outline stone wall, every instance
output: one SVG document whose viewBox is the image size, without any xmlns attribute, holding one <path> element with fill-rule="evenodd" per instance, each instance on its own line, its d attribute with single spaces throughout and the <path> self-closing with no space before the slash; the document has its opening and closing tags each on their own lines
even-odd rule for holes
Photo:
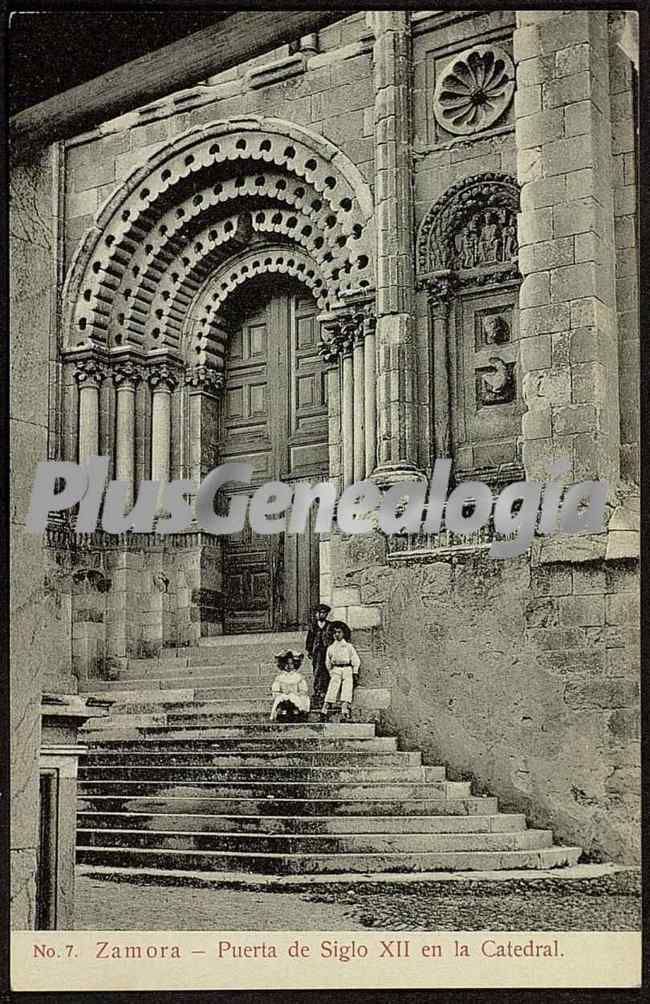
<svg viewBox="0 0 650 1004">
<path fill-rule="evenodd" d="M 48 532 L 47 547 L 38 542 L 48 566 L 52 569 L 47 580 L 60 610 L 60 632 L 65 635 L 65 651 L 49 689 L 70 692 L 95 680 L 111 679 L 128 658 L 160 656 L 166 650 L 196 645 L 202 635 L 220 634 L 222 629 L 222 609 L 220 543 L 207 535 L 198 533 L 134 539 L 113 538 L 101 532 L 79 538 L 68 530 L 54 527 Z"/>
<path fill-rule="evenodd" d="M 478 552 L 441 559 L 394 561 L 386 558 L 386 541 L 379 534 L 350 538 L 332 534 L 330 544 L 335 596 L 351 595 L 362 605 L 364 630 L 353 634 L 360 641 L 363 686 L 390 688 L 391 706 L 385 717 L 405 748 L 422 750 L 428 763 L 445 763 L 452 779 L 473 781 L 477 791 L 497 795 L 504 811 L 525 812 L 533 825 L 552 827 L 559 841 L 581 844 L 590 860 L 612 859 L 631 863 L 639 860 L 640 783 L 639 776 L 639 585 L 637 560 L 577 560 L 578 550 L 548 563 L 537 540 L 530 556 L 498 561 Z M 382 625 L 368 630 L 373 619 Z"/>
<path fill-rule="evenodd" d="M 35 917 L 35 880 L 38 831 L 40 708 L 42 688 L 67 689 L 70 660 L 68 601 L 58 590 L 56 569 L 48 566 L 41 541 L 26 532 L 25 525 L 35 465 L 48 456 L 49 400 L 49 370 L 57 349 L 50 336 L 55 309 L 56 286 L 55 282 L 56 242 L 52 197 L 56 163 L 49 153 L 12 171 L 10 228 L 12 241 L 10 294 L 13 331 L 10 374 L 11 530 L 10 581 L 11 586 L 10 625 L 10 719 L 12 790 L 11 795 L 11 924 L 16 929 L 31 928 Z"/>
</svg>

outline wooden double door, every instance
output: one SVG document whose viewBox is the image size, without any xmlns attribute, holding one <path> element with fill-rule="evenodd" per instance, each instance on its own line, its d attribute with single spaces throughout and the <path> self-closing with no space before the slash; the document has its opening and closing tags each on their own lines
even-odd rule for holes
<svg viewBox="0 0 650 1004">
<path fill-rule="evenodd" d="M 328 475 L 328 423 L 325 376 L 318 353 L 319 333 L 316 302 L 301 284 L 273 276 L 245 285 L 231 309 L 228 320 L 231 331 L 225 369 L 225 390 L 222 409 L 219 449 L 220 462 L 250 463 L 253 467 L 253 487 L 271 480 L 317 482 Z M 319 538 L 313 532 L 313 516 L 304 534 L 257 535 L 246 522 L 243 532 L 224 539 L 224 632 L 231 633 L 274 631 L 305 626 L 319 598 Z"/>
</svg>

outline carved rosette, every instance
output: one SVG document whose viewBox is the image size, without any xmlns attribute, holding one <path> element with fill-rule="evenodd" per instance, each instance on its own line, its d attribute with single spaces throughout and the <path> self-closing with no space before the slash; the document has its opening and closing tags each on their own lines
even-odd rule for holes
<svg viewBox="0 0 650 1004">
<path fill-rule="evenodd" d="M 166 363 L 154 363 L 148 367 L 147 376 L 148 381 L 153 391 L 160 390 L 171 392 L 175 389 L 179 381 L 177 370 L 173 367 Z"/>
<path fill-rule="evenodd" d="M 187 370 L 185 376 L 185 382 L 189 389 L 190 393 L 204 394 L 216 397 L 220 395 L 225 385 L 224 374 L 206 366 L 200 365 Z"/>
<path fill-rule="evenodd" d="M 99 388 L 106 375 L 106 368 L 104 363 L 93 357 L 88 357 L 75 361 L 74 376 L 80 387 L 92 387 Z"/>
<path fill-rule="evenodd" d="M 443 129 L 455 135 L 473 135 L 494 125 L 509 107 L 514 93 L 515 83 L 515 69 L 511 58 L 504 50 L 496 46 L 481 45 L 470 48 L 455 56 L 442 70 L 434 94 L 433 109 L 436 120 Z"/>
<path fill-rule="evenodd" d="M 142 367 L 130 360 L 123 360 L 114 364 L 111 371 L 111 376 L 117 388 L 135 388 L 136 384 L 143 378 L 143 374 Z"/>
</svg>

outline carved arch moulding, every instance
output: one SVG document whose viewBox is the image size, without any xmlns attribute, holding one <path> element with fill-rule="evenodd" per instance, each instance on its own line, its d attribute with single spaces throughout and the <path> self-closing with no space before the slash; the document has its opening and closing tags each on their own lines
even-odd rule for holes
<svg viewBox="0 0 650 1004">
<path fill-rule="evenodd" d="M 309 130 L 279 119 L 253 117 L 214 122 L 194 129 L 159 150 L 131 174 L 100 211 L 75 254 L 64 287 L 64 351 L 71 355 L 92 351 L 108 356 L 129 351 L 141 357 L 162 352 L 192 366 L 208 364 L 206 333 L 223 298 L 247 278 L 265 272 L 286 272 L 310 287 L 323 311 L 338 307 L 349 296 L 375 289 L 373 193 L 354 164 L 333 144 Z"/>
</svg>

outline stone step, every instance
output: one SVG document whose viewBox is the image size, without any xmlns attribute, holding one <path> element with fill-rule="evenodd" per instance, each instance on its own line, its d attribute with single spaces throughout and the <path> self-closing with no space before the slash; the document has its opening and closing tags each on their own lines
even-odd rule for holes
<svg viewBox="0 0 650 1004">
<path fill-rule="evenodd" d="M 194 743 L 194 734 L 196 739 L 229 738 L 255 739 L 265 737 L 281 742 L 295 738 L 305 738 L 309 737 L 330 739 L 344 738 L 348 739 L 375 738 L 375 724 L 366 722 L 337 723 L 312 721 L 303 723 L 283 723 L 271 722 L 267 719 L 263 721 L 219 724 L 208 732 L 202 729 L 199 733 L 192 734 L 192 730 L 185 729 L 179 733 L 184 739 L 186 734 Z M 170 738 L 178 738 L 175 734 Z M 155 716 L 141 716 L 146 718 Z"/>
<path fill-rule="evenodd" d="M 384 781 L 388 783 L 413 781 L 418 782 L 444 780 L 444 768 L 432 768 L 429 775 L 423 766 L 349 766 L 327 767 L 287 766 L 220 767 L 211 765 L 191 766 L 174 764 L 156 765 L 118 765 L 108 763 L 101 765 L 82 765 L 79 769 L 79 781 L 143 781 L 168 784 L 203 781 L 215 784 L 240 781 L 261 784 L 267 782 L 296 784 L 313 782 L 338 784 L 343 782 L 358 783 Z"/>
<path fill-rule="evenodd" d="M 278 651 L 283 647 L 294 647 L 305 638 L 306 629 L 277 632 L 263 632 L 244 634 L 221 635 L 210 637 L 202 637 L 199 642 L 199 647 L 203 649 L 224 648 L 244 648 L 251 645 L 262 644 L 270 644 L 278 647 Z"/>
<path fill-rule="evenodd" d="M 241 705 L 253 704 L 253 710 L 270 710 L 273 698 L 270 688 L 260 686 L 251 688 L 235 687 L 206 689 L 202 688 L 130 690 L 124 691 L 93 691 L 93 696 L 103 700 L 110 700 L 114 702 L 111 709 L 112 714 L 129 714 L 154 713 L 159 709 L 164 712 L 190 710 L 197 712 L 202 710 L 213 701 L 219 702 L 218 706 Z"/>
<path fill-rule="evenodd" d="M 577 847 L 554 847 L 537 850 L 468 851 L 319 854 L 264 854 L 218 851 L 199 852 L 184 850 L 162 851 L 158 849 L 140 848 L 83 847 L 78 849 L 77 860 L 80 864 L 101 864 L 119 867 L 138 864 L 144 867 L 208 871 L 242 871 L 281 874 L 291 874 L 357 872 L 446 871 L 497 870 L 521 868 L 549 868 L 575 864 L 582 851 Z"/>
<path fill-rule="evenodd" d="M 495 815 L 498 811 L 497 799 L 492 797 L 442 798 L 426 797 L 418 798 L 400 797 L 396 799 L 376 797 L 371 798 L 293 797 L 275 797 L 261 798 L 189 793 L 156 795 L 121 794 L 96 794 L 80 791 L 78 798 L 78 811 L 117 812 L 161 812 L 165 814 L 185 814 L 285 816 L 432 816 Z"/>
<path fill-rule="evenodd" d="M 419 798 L 440 799 L 466 798 L 470 796 L 470 783 L 464 782 L 407 780 L 403 781 L 263 781 L 224 780 L 216 778 L 212 780 L 193 780 L 180 784 L 175 781 L 159 780 L 128 780 L 124 779 L 80 780 L 78 787 L 80 795 L 106 794 L 116 796 L 123 795 L 196 795 L 217 793 L 223 797 L 252 798 L 275 800 L 283 798 L 300 799 L 415 799 Z"/>
<path fill-rule="evenodd" d="M 386 767 L 421 766 L 421 754 L 417 752 L 382 752 L 358 750 L 323 750 L 315 752 L 311 749 L 300 749 L 289 751 L 267 749 L 247 752 L 236 749 L 222 752 L 214 751 L 161 750 L 101 749 L 92 748 L 79 762 L 85 767 L 113 765 L 117 767 L 132 766 L 190 767 L 251 768 L 288 768 L 326 770 Z M 445 767 L 432 767 L 427 769 L 438 771 L 440 779 L 444 778 Z"/>
<path fill-rule="evenodd" d="M 192 735 L 191 746 L 185 740 L 163 735 L 149 738 L 139 737 L 129 740 L 104 736 L 92 740 L 89 748 L 94 752 L 132 752 L 141 751 L 147 753 L 221 753 L 251 755 L 317 754 L 326 753 L 346 756 L 350 753 L 374 754 L 380 752 L 397 753 L 397 741 L 395 737 L 369 735 L 350 737 L 341 737 L 328 732 L 321 735 L 295 736 L 282 735 L 280 742 L 275 735 L 250 735 L 238 736 L 222 735 L 223 730 L 211 730 L 211 732 Z"/>
<path fill-rule="evenodd" d="M 521 814 L 467 815 L 447 816 L 443 815 L 387 816 L 354 815 L 346 816 L 299 816 L 221 815 L 204 813 L 110 812 L 89 810 L 78 812 L 78 826 L 87 829 L 135 829 L 167 831 L 188 831 L 228 833 L 342 833 L 472 833 L 513 832 L 527 829 L 525 817 Z"/>
<path fill-rule="evenodd" d="M 84 692 L 99 696 L 101 695 L 110 700 L 115 700 L 117 695 L 144 692 L 168 691 L 230 687 L 263 687 L 268 694 L 275 674 L 250 671 L 246 674 L 238 675 L 214 674 L 204 675 L 200 669 L 188 670 L 184 673 L 165 676 L 158 674 L 154 677 L 122 678 L 110 681 L 85 681 Z M 307 683 L 311 677 L 306 675 Z"/>
<path fill-rule="evenodd" d="M 78 847 L 157 849 L 165 851 L 221 852 L 287 854 L 409 853 L 415 852 L 496 851 L 534 850 L 551 847 L 553 842 L 552 831 L 537 829 L 480 833 L 422 833 L 284 834 L 180 831 L 153 831 L 130 829 L 78 829 Z"/>
<path fill-rule="evenodd" d="M 212 665 L 203 663 L 190 666 L 187 659 L 187 665 L 181 664 L 166 665 L 154 663 L 146 666 L 134 665 L 127 669 L 120 670 L 118 681 L 129 682 L 135 681 L 166 680 L 172 681 L 176 679 L 184 680 L 204 677 L 213 683 L 231 677 L 236 681 L 250 677 L 258 679 L 272 677 L 278 672 L 275 662 L 247 662 L 240 666 L 226 662 Z M 311 675 L 310 662 L 304 668 L 305 675 Z"/>
<path fill-rule="evenodd" d="M 168 716 L 189 715 L 260 714 L 269 717 L 273 699 L 270 688 L 233 688 L 169 690 L 152 690 L 145 692 L 93 692 L 94 697 L 113 701 L 109 716 L 110 720 L 127 715 L 163 714 Z M 389 692 L 383 688 L 359 688 L 355 692 L 353 709 L 356 713 L 383 709 L 389 707 Z M 318 720 L 315 710 L 311 715 L 314 721 Z"/>
</svg>

